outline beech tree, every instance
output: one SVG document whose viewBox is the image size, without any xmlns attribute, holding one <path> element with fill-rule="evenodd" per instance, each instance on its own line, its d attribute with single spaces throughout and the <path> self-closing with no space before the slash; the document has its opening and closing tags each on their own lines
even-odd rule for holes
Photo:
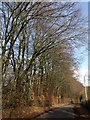
<svg viewBox="0 0 90 120">
<path fill-rule="evenodd" d="M 27 99 L 28 101 L 30 93 L 34 91 L 34 93 L 35 91 L 37 96 L 45 92 L 50 92 L 49 95 L 53 90 L 53 94 L 58 94 L 56 93 L 58 88 L 59 92 L 65 90 L 66 86 L 68 86 L 68 75 L 73 76 L 73 69 L 72 69 L 76 62 L 74 60 L 74 48 L 79 46 L 83 44 L 85 39 L 84 40 L 85 36 L 86 29 L 84 25 L 83 24 L 84 21 L 81 16 L 77 4 L 79 3 L 72 3 L 64 2 L 66 3 L 61 2 L 59 3 L 53 2 L 55 3 L 49 2 L 50 3 L 44 2 L 45 3 L 39 2 L 16 2 L 18 3 L 11 2 L 5 3 L 7 2 L 2 2 L 2 19 L 1 17 L 2 23 L 2 28 L 3 28 L 1 32 L 2 42 L 2 53 L 1 57 L 2 61 L 2 73 L 3 91 L 8 90 L 6 89 L 9 85 L 9 90 L 7 94 L 11 97 L 13 96 L 14 92 L 19 94 L 21 94 L 17 96 L 22 99 L 23 98 Z M 9 71 L 9 76 L 8 74 Z M 54 92 L 55 89 L 55 93 Z"/>
</svg>

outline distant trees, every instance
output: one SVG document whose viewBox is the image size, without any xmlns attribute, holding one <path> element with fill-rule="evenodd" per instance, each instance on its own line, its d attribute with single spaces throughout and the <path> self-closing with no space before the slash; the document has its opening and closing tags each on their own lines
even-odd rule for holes
<svg viewBox="0 0 90 120">
<path fill-rule="evenodd" d="M 8 3 L 4 2 L 2 4 L 2 30 L 1 34 L 2 40 L 2 53 L 1 57 L 2 61 L 2 74 L 3 92 L 4 94 L 7 90 L 7 94 L 3 97 L 8 97 L 9 101 L 10 101 L 16 93 L 16 97 L 15 99 L 17 102 L 16 98 L 21 100 L 22 98 L 26 100 L 28 103 L 31 99 L 32 94 L 34 91 L 35 96 L 39 96 L 44 95 L 45 97 L 47 92 L 49 96 L 50 97 L 54 95 L 54 96 L 58 96 L 62 94 L 68 94 L 67 90 L 68 91 L 71 91 L 70 86 L 70 79 L 74 79 L 73 75 L 74 73 L 74 65 L 76 65 L 76 62 L 74 58 L 74 48 L 78 46 L 83 44 L 85 36 L 85 26 L 83 25 L 83 21 L 81 17 L 80 16 L 80 12 L 77 6 L 77 3 L 55 3 L 27 2 L 18 2 L 16 3 L 12 2 Z"/>
</svg>

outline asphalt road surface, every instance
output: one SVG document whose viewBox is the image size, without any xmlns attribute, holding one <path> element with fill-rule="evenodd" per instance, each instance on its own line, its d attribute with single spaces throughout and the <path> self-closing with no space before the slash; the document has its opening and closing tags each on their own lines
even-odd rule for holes
<svg viewBox="0 0 90 120">
<path fill-rule="evenodd" d="M 50 118 L 68 118 L 72 119 L 77 117 L 77 116 L 74 112 L 73 110 L 74 106 L 75 105 L 68 105 L 61 108 L 58 108 L 52 111 L 50 111 L 46 113 L 43 114 L 34 120 L 36 120 L 41 118 L 45 118 L 45 120 L 48 120 Z"/>
</svg>

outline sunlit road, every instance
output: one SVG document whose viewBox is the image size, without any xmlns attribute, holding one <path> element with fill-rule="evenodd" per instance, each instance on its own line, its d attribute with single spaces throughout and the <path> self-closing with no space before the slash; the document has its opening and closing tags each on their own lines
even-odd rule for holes
<svg viewBox="0 0 90 120">
<path fill-rule="evenodd" d="M 68 106 L 64 106 L 63 108 L 58 108 L 52 111 L 50 111 L 46 113 L 44 113 L 44 114 L 40 116 L 36 119 L 35 120 L 39 119 L 40 118 L 45 118 L 45 120 L 48 120 L 50 118 L 72 118 L 72 119 L 77 117 L 76 113 L 75 115 L 73 110 L 74 106 L 75 105 L 66 105 Z"/>
</svg>

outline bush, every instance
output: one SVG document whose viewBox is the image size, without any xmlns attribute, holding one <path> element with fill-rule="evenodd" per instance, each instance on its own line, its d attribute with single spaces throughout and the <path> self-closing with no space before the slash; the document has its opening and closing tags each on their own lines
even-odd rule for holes
<svg viewBox="0 0 90 120">
<path fill-rule="evenodd" d="M 3 109 L 8 108 L 16 108 L 17 106 L 16 102 L 14 101 L 16 100 L 10 99 L 12 100 L 7 100 L 4 104 L 4 100 L 3 102 L 3 106 L 2 104 Z"/>
<path fill-rule="evenodd" d="M 33 106 L 33 101 L 31 100 L 29 100 L 28 103 L 29 106 Z"/>
</svg>

